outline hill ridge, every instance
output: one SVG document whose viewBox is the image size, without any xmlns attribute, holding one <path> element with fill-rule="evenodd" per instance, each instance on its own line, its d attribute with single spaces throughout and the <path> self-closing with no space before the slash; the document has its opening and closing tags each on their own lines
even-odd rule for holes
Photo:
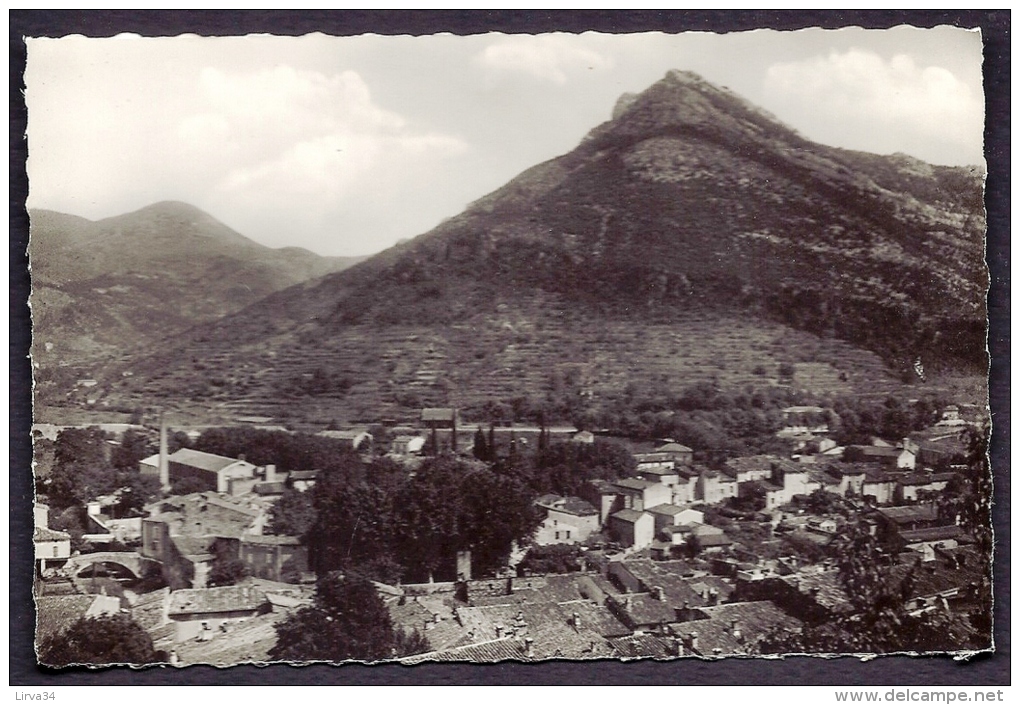
<svg viewBox="0 0 1020 705">
<path fill-rule="evenodd" d="M 641 356 L 660 356 L 660 343 L 648 349 L 615 331 L 670 326 L 705 337 L 706 348 L 723 351 L 727 324 L 742 330 L 746 324 L 803 332 L 832 354 L 852 359 L 854 347 L 885 360 L 894 378 L 915 369 L 983 369 L 985 332 L 982 186 L 980 176 L 964 168 L 934 166 L 814 144 L 738 96 L 689 73 L 670 74 L 634 98 L 615 118 L 592 129 L 571 152 L 530 168 L 431 231 L 343 271 L 275 293 L 243 310 L 189 332 L 178 349 L 130 363 L 135 376 L 117 392 L 138 399 L 179 389 L 185 402 L 197 387 L 181 380 L 217 381 L 224 395 L 258 389 L 261 400 L 306 378 L 343 380 L 345 393 L 329 403 L 355 409 L 407 409 L 412 401 L 480 400 L 472 387 L 485 387 L 490 395 L 544 394 L 542 375 L 577 375 L 577 391 L 590 401 L 626 387 L 626 368 L 641 376 Z M 661 384 L 676 385 L 698 372 L 689 365 L 669 365 Z M 319 409 L 324 401 L 307 392 L 292 399 L 300 408 Z M 200 357 L 217 361 L 212 370 L 197 370 L 187 362 Z M 362 350 L 363 360 L 352 360 L 344 350 Z M 485 376 L 504 380 L 494 387 L 482 384 Z M 726 321 L 714 333 L 704 321 Z M 558 344 L 571 352 L 565 357 L 549 347 Z M 600 340 L 629 353 L 602 349 Z M 840 359 L 819 360 L 836 370 Z M 758 338 L 751 330 L 740 345 Z"/>
</svg>

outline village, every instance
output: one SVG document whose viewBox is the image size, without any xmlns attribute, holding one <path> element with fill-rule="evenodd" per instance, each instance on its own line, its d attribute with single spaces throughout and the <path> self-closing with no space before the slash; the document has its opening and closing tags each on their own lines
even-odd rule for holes
<svg viewBox="0 0 1020 705">
<path fill-rule="evenodd" d="M 900 439 L 873 438 L 870 444 L 837 446 L 821 406 L 787 406 L 777 436 L 791 452 L 733 457 L 708 468 L 680 438 L 636 443 L 573 427 L 488 427 L 461 419 L 457 408 L 425 408 L 416 423 L 390 429 L 379 439 L 366 427 L 320 431 L 319 436 L 365 459 L 382 459 L 410 477 L 437 457 L 456 458 L 462 467 L 491 465 L 500 446 L 513 458 L 554 446 L 583 460 L 592 447 L 614 444 L 628 460 L 624 477 L 586 479 L 572 495 L 545 493 L 530 500 L 536 518 L 526 539 L 507 547 L 504 565 L 480 569 L 470 549 L 443 557 L 455 570 L 417 582 L 372 580 L 394 629 L 418 635 L 416 653 L 393 653 L 401 663 L 556 659 L 719 657 L 781 653 L 787 640 L 850 614 L 861 596 L 847 593 L 847 536 L 872 543 L 883 579 L 906 615 L 952 617 L 951 646 L 980 642 L 991 591 L 988 538 L 968 519 L 970 438 L 979 431 L 980 413 L 949 404 L 929 427 Z M 200 431 L 169 429 L 165 420 L 158 429 L 158 451 L 125 470 L 139 483 L 158 488 L 149 502 L 124 510 L 129 487 L 84 501 L 85 524 L 74 531 L 56 525 L 42 494 L 35 508 L 37 644 L 59 644 L 63 634 L 82 619 L 121 615 L 145 631 L 164 664 L 271 663 L 279 624 L 314 603 L 317 577 L 315 546 L 344 544 L 345 535 L 316 537 L 283 530 L 281 505 L 311 495 L 325 470 L 257 462 L 179 446 Z M 147 429 L 122 424 L 95 428 L 113 452 Z M 35 438 L 57 441 L 66 429 L 36 426 Z"/>
</svg>

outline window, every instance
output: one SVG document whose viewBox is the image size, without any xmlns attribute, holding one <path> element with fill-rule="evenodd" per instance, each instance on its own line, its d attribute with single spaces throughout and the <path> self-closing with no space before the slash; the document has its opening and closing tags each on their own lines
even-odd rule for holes
<svg viewBox="0 0 1020 705">
<path fill-rule="evenodd" d="M 56 544 L 52 546 L 53 557 L 58 557 L 58 554 L 59 548 Z"/>
<path fill-rule="evenodd" d="M 556 531 L 558 532 L 555 532 L 555 539 L 558 540 L 560 539 L 560 532 Z"/>
<path fill-rule="evenodd" d="M 570 539 L 571 537 L 570 531 L 569 530 L 565 532 L 565 537 L 566 539 Z"/>
</svg>

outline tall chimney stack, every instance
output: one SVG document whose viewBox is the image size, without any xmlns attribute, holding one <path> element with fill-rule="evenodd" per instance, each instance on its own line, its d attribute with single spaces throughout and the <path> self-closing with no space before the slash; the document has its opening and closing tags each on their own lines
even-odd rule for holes
<svg viewBox="0 0 1020 705">
<path fill-rule="evenodd" d="M 168 436 L 166 420 L 162 409 L 160 415 L 160 430 L 159 453 L 159 474 L 161 486 L 164 490 L 169 489 L 170 485 L 169 477 L 168 444 Z"/>
</svg>

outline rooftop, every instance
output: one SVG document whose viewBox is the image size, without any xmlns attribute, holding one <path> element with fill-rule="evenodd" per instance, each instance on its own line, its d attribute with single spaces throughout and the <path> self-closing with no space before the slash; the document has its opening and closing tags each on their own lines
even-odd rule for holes
<svg viewBox="0 0 1020 705">
<path fill-rule="evenodd" d="M 671 504 L 661 504 L 650 508 L 646 509 L 647 512 L 672 517 L 684 512 L 689 508 Z"/>
<path fill-rule="evenodd" d="M 456 409 L 450 408 L 423 408 L 421 412 L 421 421 L 425 422 L 438 421 L 452 421 L 457 417 L 457 413 Z"/>
<path fill-rule="evenodd" d="M 651 516 L 644 512 L 628 509 L 624 509 L 612 514 L 610 518 L 630 523 L 635 523 L 644 516 Z"/>
<path fill-rule="evenodd" d="M 267 602 L 264 592 L 248 586 L 226 586 L 209 588 L 176 590 L 170 594 L 169 615 L 181 615 L 244 611 L 254 611 Z"/>
<path fill-rule="evenodd" d="M 953 525 L 944 526 L 905 531 L 900 532 L 900 537 L 908 544 L 932 541 L 937 541 L 964 538 L 965 534 L 959 526 Z"/>
<path fill-rule="evenodd" d="M 544 508 L 578 516 L 589 516 L 598 515 L 599 511 L 586 501 L 579 498 L 570 496 L 566 497 L 562 497 L 557 495 L 544 495 L 534 502 L 537 505 Z"/>
<path fill-rule="evenodd" d="M 278 613 L 270 613 L 263 615 L 255 616 L 243 621 L 227 622 L 207 641 L 191 640 L 175 644 L 174 648 L 181 662 L 187 664 L 205 664 L 222 667 L 245 663 L 267 663 L 273 661 L 269 656 L 269 650 L 276 644 L 277 638 L 275 626 L 285 615 Z"/>
<path fill-rule="evenodd" d="M 70 540 L 70 534 L 64 532 L 42 527 L 37 527 L 34 529 L 33 540 L 37 542 L 44 541 L 61 541 Z"/>
<path fill-rule="evenodd" d="M 94 595 L 63 595 L 59 596 L 50 596 L 36 597 L 36 640 L 37 644 L 47 637 L 59 634 L 87 615 L 100 596 Z"/>
<path fill-rule="evenodd" d="M 648 593 L 627 594 L 611 597 L 611 601 L 630 623 L 637 626 L 648 626 L 669 623 L 676 620 L 676 611 L 665 594 L 665 589 L 663 589 L 663 599 L 659 599 Z"/>
<path fill-rule="evenodd" d="M 879 514 L 892 521 L 898 524 L 902 524 L 920 521 L 934 521 L 938 520 L 938 508 L 933 505 L 919 505 L 881 508 L 877 510 Z"/>
<path fill-rule="evenodd" d="M 655 449 L 655 452 L 660 453 L 693 453 L 693 449 L 678 443 L 668 443 Z"/>
<path fill-rule="evenodd" d="M 298 545 L 301 543 L 299 538 L 295 536 L 275 535 L 244 535 L 240 538 L 242 543 L 261 545 Z"/>
<path fill-rule="evenodd" d="M 235 463 L 246 462 L 234 458 L 230 458 L 188 448 L 182 448 L 167 457 L 169 461 L 212 472 L 217 472 Z"/>
<path fill-rule="evenodd" d="M 295 470 L 289 473 L 288 480 L 291 481 L 304 481 L 317 479 L 320 473 L 320 470 Z"/>
<path fill-rule="evenodd" d="M 727 655 L 756 653 L 757 643 L 764 634 L 777 627 L 785 627 L 794 631 L 801 626 L 801 621 L 785 613 L 770 601 L 732 603 L 697 609 L 699 619 L 671 625 L 670 629 L 675 635 L 688 639 L 696 632 L 698 636 L 698 653 L 702 655 Z"/>
<path fill-rule="evenodd" d="M 657 486 L 657 483 L 655 483 L 635 478 L 627 478 L 625 479 L 619 480 L 614 483 L 615 487 L 632 491 L 643 491 L 648 488 Z"/>
<path fill-rule="evenodd" d="M 675 476 L 680 474 L 677 469 L 673 468 L 653 467 L 640 468 L 639 466 L 637 472 L 648 475 L 665 476 Z"/>
</svg>

